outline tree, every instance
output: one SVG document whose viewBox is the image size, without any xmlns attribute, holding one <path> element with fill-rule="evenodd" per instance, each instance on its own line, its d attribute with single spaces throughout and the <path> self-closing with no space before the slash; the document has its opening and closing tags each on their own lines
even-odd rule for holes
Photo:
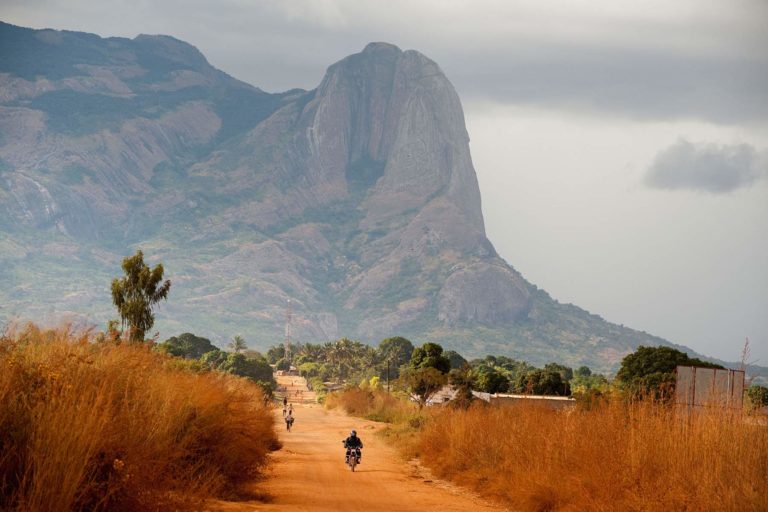
<svg viewBox="0 0 768 512">
<path fill-rule="evenodd" d="M 414 349 L 413 345 L 410 340 L 399 336 L 383 339 L 379 344 L 376 354 L 379 365 L 378 369 L 380 378 L 384 379 L 387 384 L 387 390 L 389 390 L 390 379 L 397 379 L 400 375 L 400 368 L 409 362 Z"/>
<path fill-rule="evenodd" d="M 236 354 L 248 348 L 242 336 L 236 335 L 229 344 L 229 348 L 233 350 Z"/>
<path fill-rule="evenodd" d="M 636 351 L 624 357 L 619 370 L 615 378 L 621 386 L 635 396 L 640 397 L 649 394 L 657 398 L 667 398 L 671 397 L 675 381 L 675 370 L 678 365 L 723 369 L 723 366 L 693 358 L 678 350 L 663 346 L 653 347 L 639 346 Z"/>
<path fill-rule="evenodd" d="M 489 393 L 500 393 L 507 392 L 509 387 L 509 380 L 505 374 L 493 367 L 481 365 L 472 369 L 472 376 L 477 390 Z"/>
<path fill-rule="evenodd" d="M 570 395 L 570 388 L 567 382 L 563 380 L 560 372 L 549 370 L 537 369 L 519 377 L 515 384 L 515 392 L 539 395 L 549 395 L 566 396 Z"/>
<path fill-rule="evenodd" d="M 296 348 L 297 358 L 301 358 L 303 362 L 321 362 L 325 361 L 325 353 L 322 344 L 318 344 L 306 343 L 307 344 L 300 345 Z"/>
<path fill-rule="evenodd" d="M 299 374 L 304 377 L 308 380 L 313 378 L 318 377 L 322 378 L 324 369 L 322 364 L 317 362 L 303 362 L 298 368 Z"/>
<path fill-rule="evenodd" d="M 570 382 L 572 393 L 584 393 L 590 390 L 599 389 L 607 390 L 608 385 L 608 380 L 603 374 L 592 374 L 591 372 L 587 375 L 581 373 L 577 370 L 573 378 Z"/>
<path fill-rule="evenodd" d="M 197 336 L 191 333 L 183 333 L 177 337 L 175 336 L 168 339 L 158 345 L 158 349 L 162 350 L 174 356 L 189 359 L 198 359 L 206 353 L 218 349 L 213 345 L 209 339 Z"/>
<path fill-rule="evenodd" d="M 448 381 L 456 392 L 456 395 L 451 404 L 458 408 L 468 408 L 474 398 L 472 391 L 475 386 L 472 370 L 468 363 L 460 368 L 451 369 L 448 375 Z"/>
<path fill-rule="evenodd" d="M 284 358 L 279 360 L 278 360 L 275 367 L 277 370 L 284 371 L 289 371 L 291 366 L 291 361 L 285 358 Z"/>
<path fill-rule="evenodd" d="M 166 299 L 171 285 L 170 279 L 163 282 L 164 269 L 161 263 L 152 270 L 144 263 L 143 254 L 139 249 L 135 255 L 124 259 L 121 266 L 125 274 L 124 278 L 114 279 L 111 286 L 112 298 L 120 316 L 123 329 L 128 328 L 130 341 L 143 341 L 146 332 L 152 328 L 154 320 L 153 308 L 162 300 Z"/>
<path fill-rule="evenodd" d="M 560 373 L 562 380 L 568 382 L 573 379 L 574 374 L 573 369 L 564 365 L 557 363 L 549 363 L 545 365 L 544 370 L 557 372 Z"/>
<path fill-rule="evenodd" d="M 447 383 L 447 374 L 450 370 L 450 361 L 443 354 L 443 348 L 437 343 L 426 343 L 420 347 L 414 349 L 407 368 L 402 375 L 404 381 L 418 399 L 420 408 L 426 405 L 430 397 Z"/>
<path fill-rule="evenodd" d="M 265 384 L 273 384 L 274 381 L 272 369 L 267 361 L 262 359 L 250 359 L 240 353 L 229 353 L 219 368 L 221 370 L 236 375 L 244 377 L 256 382 L 261 382 Z"/>
<path fill-rule="evenodd" d="M 266 357 L 267 361 L 271 364 L 275 364 L 281 359 L 285 357 L 285 348 L 282 344 L 280 345 L 276 345 L 271 347 L 267 349 Z"/>
<path fill-rule="evenodd" d="M 353 375 L 373 366 L 375 356 L 375 352 L 372 348 L 360 342 L 350 340 L 346 338 L 341 339 L 324 345 L 327 359 L 330 366 L 339 380 L 345 380 Z"/>
<path fill-rule="evenodd" d="M 200 362 L 203 367 L 209 370 L 214 370 L 219 368 L 223 365 L 226 360 L 228 355 L 227 352 L 219 350 L 217 348 L 208 352 L 207 352 L 200 357 Z"/>
<path fill-rule="evenodd" d="M 434 343 L 426 343 L 414 350 L 409 363 L 411 369 L 433 368 L 444 374 L 448 373 L 451 368 L 450 361 L 443 353 L 443 349 L 441 345 Z"/>
<path fill-rule="evenodd" d="M 465 358 L 455 351 L 451 350 L 447 350 L 449 351 L 444 352 L 444 356 L 449 360 L 451 370 L 452 369 L 459 369 L 463 367 L 469 363 Z"/>
<path fill-rule="evenodd" d="M 252 349 L 246 349 L 241 352 L 242 353 L 248 358 L 251 359 L 261 359 L 266 360 L 265 356 L 263 354 L 256 350 Z"/>
<path fill-rule="evenodd" d="M 393 367 L 397 368 L 409 362 L 414 349 L 412 342 L 404 337 L 397 336 L 384 339 L 379 343 L 378 352 L 382 361 L 389 360 Z"/>
<path fill-rule="evenodd" d="M 536 369 L 535 367 L 524 361 L 520 361 L 500 355 L 496 360 L 498 366 L 506 371 L 507 375 L 511 382 L 517 381 L 521 375 L 524 375 Z"/>
<path fill-rule="evenodd" d="M 409 367 L 403 373 L 402 378 L 413 394 L 417 399 L 420 408 L 427 404 L 430 398 L 446 384 L 447 380 L 447 375 L 434 367 L 426 366 L 428 367 L 415 368 Z"/>
<path fill-rule="evenodd" d="M 588 377 L 592 375 L 592 372 L 590 368 L 586 366 L 580 366 L 573 374 L 577 377 Z"/>
</svg>

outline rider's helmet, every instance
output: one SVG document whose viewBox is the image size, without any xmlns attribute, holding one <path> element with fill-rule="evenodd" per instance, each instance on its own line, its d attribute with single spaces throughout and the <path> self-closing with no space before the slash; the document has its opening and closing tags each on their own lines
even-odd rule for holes
<svg viewBox="0 0 768 512">
<path fill-rule="evenodd" d="M 350 434 L 352 437 L 356 437 L 356 430 L 352 430 L 350 433 Z"/>
</svg>

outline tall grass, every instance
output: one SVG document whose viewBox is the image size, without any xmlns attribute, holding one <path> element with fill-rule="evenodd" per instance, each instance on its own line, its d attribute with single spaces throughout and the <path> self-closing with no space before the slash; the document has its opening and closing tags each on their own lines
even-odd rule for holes
<svg viewBox="0 0 768 512">
<path fill-rule="evenodd" d="M 200 505 L 198 500 L 235 493 L 241 483 L 253 478 L 265 464 L 268 451 L 277 447 L 272 418 L 259 388 L 239 378 L 215 373 L 196 374 L 142 345 L 105 343 L 95 344 L 88 333 L 75 335 L 66 328 L 45 331 L 31 324 L 0 337 L 0 509 L 34 511 L 100 510 L 114 511 L 176 509 Z"/>
<path fill-rule="evenodd" d="M 420 434 L 418 448 L 423 462 L 438 474 L 506 502 L 522 511 L 547 511 L 746 510 L 768 510 L 768 427 L 746 423 L 739 414 L 724 414 L 720 411 L 707 412 L 688 418 L 677 416 L 672 408 L 651 402 L 627 403 L 610 401 L 586 410 L 556 411 L 540 405 L 526 403 L 505 407 L 474 406 L 465 411 L 447 409 L 435 411 Z"/>
<path fill-rule="evenodd" d="M 330 408 L 342 407 L 348 414 L 367 418 L 371 420 L 392 423 L 398 423 L 411 422 L 418 417 L 418 409 L 415 404 L 407 401 L 402 395 L 389 393 L 379 389 L 352 387 L 341 391 L 328 394 L 325 401 L 325 407 Z"/>
</svg>

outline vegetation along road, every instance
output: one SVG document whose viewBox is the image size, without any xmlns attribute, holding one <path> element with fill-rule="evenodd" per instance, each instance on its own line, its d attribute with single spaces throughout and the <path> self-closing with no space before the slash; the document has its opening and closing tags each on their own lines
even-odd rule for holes
<svg viewBox="0 0 768 512">
<path fill-rule="evenodd" d="M 388 445 L 386 439 L 374 434 L 383 424 L 351 417 L 337 410 L 328 411 L 314 401 L 314 394 L 306 390 L 304 378 L 296 377 L 278 377 L 278 384 L 287 386 L 294 406 L 296 419 L 292 431 L 287 433 L 283 425 L 281 410 L 276 409 L 277 421 L 283 448 L 273 454 L 273 463 L 266 480 L 257 484 L 258 492 L 264 496 L 262 501 L 211 503 L 209 510 L 222 512 L 259 511 L 367 512 L 420 511 L 483 511 L 500 510 L 459 488 L 433 478 L 417 464 L 404 461 L 393 446 Z M 362 463 L 353 474 L 344 464 L 344 451 L 341 442 L 354 427 L 364 443 Z M 303 398 L 295 399 L 295 390 L 304 390 Z"/>
</svg>

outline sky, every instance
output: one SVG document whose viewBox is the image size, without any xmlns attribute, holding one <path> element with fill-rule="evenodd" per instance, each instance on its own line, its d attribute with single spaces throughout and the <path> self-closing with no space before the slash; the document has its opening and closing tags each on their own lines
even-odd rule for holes
<svg viewBox="0 0 768 512">
<path fill-rule="evenodd" d="M 318 86 L 327 66 L 377 40 L 422 52 L 439 64 L 461 96 L 482 196 L 487 233 L 501 255 L 528 279 L 562 302 L 572 302 L 610 321 L 658 335 L 714 357 L 739 361 L 746 337 L 750 338 L 751 360 L 768 366 L 768 2 L 764 0 L 640 0 L 628 2 L 613 0 L 391 0 L 385 1 L 329 0 L 1 0 L 0 20 L 28 27 L 79 30 L 106 36 L 133 37 L 141 33 L 171 35 L 197 46 L 215 67 L 270 92 Z"/>
</svg>

